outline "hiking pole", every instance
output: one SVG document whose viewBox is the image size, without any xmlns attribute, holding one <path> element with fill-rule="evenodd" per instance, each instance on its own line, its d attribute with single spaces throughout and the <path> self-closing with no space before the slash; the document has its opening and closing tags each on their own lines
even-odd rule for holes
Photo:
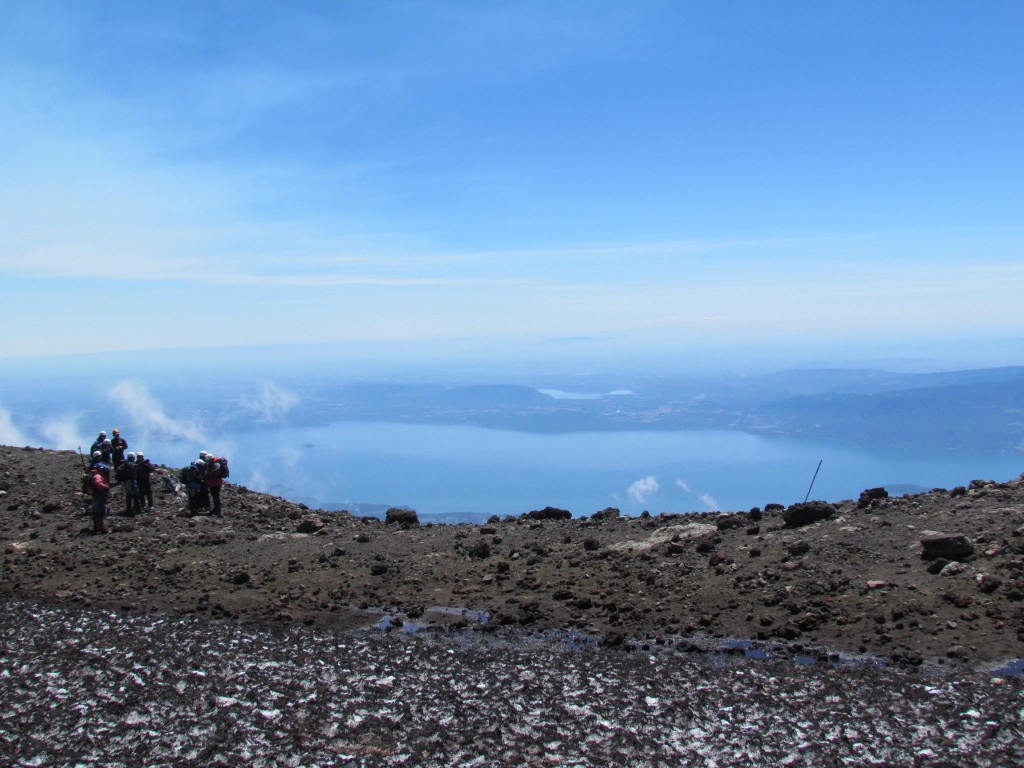
<svg viewBox="0 0 1024 768">
<path fill-rule="evenodd" d="M 822 464 L 823 460 L 819 460 L 819 462 L 807 492 L 804 502 L 806 503 L 809 497 L 810 493 Z"/>
<path fill-rule="evenodd" d="M 78 450 L 83 468 L 84 471 L 87 471 L 87 468 L 83 453 L 82 455 L 82 451 L 81 447 L 79 444 L 78 449 Z"/>
</svg>

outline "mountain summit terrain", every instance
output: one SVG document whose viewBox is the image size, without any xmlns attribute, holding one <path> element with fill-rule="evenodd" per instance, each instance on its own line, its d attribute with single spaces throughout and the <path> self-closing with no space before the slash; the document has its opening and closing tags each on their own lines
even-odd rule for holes
<svg viewBox="0 0 1024 768">
<path fill-rule="evenodd" d="M 127 518 L 119 486 L 113 487 L 108 535 L 92 535 L 87 498 L 80 493 L 81 458 L 74 452 L 0 446 L 0 538 L 3 548 L 0 593 L 4 598 L 206 618 L 237 623 L 333 628 L 375 626 L 391 630 L 566 631 L 605 645 L 699 647 L 708 642 L 739 641 L 791 649 L 795 653 L 866 655 L 905 665 L 934 664 L 952 666 L 991 664 L 1024 656 L 1024 481 L 971 480 L 963 486 L 891 498 L 884 489 L 868 489 L 859 498 L 744 511 L 625 517 L 612 508 L 575 520 L 559 509 L 534 510 L 483 524 L 418 524 L 414 516 L 395 509 L 395 522 L 313 509 L 229 483 L 223 491 L 225 517 L 189 516 L 183 492 L 156 477 L 156 510 Z"/>
</svg>

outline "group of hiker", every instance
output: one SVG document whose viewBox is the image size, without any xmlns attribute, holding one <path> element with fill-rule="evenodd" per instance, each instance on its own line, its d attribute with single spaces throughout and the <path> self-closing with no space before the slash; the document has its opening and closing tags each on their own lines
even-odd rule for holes
<svg viewBox="0 0 1024 768">
<path fill-rule="evenodd" d="M 91 497 L 91 508 L 94 533 L 107 533 L 106 520 L 110 513 L 109 506 L 112 486 L 120 484 L 124 489 L 125 507 L 124 515 L 131 517 L 153 508 L 152 477 L 157 470 L 149 459 L 141 452 L 128 452 L 128 443 L 115 428 L 110 439 L 102 430 L 90 448 L 90 461 L 82 480 L 82 491 Z M 200 451 L 200 458 L 181 469 L 180 480 L 187 493 L 189 514 L 197 514 L 200 509 L 211 509 L 211 515 L 222 516 L 220 492 L 228 473 L 227 458 L 215 456 L 207 451 Z"/>
<path fill-rule="evenodd" d="M 202 450 L 198 459 L 182 469 L 180 478 L 187 492 L 190 513 L 196 514 L 202 509 L 211 509 L 210 514 L 218 517 L 222 515 L 220 494 L 225 480 L 229 475 L 229 471 L 227 459 Z"/>
</svg>

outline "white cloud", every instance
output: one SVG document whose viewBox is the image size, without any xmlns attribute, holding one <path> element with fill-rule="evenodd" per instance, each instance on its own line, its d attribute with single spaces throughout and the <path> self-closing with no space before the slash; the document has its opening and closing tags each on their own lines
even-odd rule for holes
<svg viewBox="0 0 1024 768">
<path fill-rule="evenodd" d="M 47 445 L 57 449 L 72 450 L 83 446 L 88 447 L 89 442 L 82 437 L 79 428 L 78 417 L 72 416 L 64 416 L 47 419 L 42 426 L 42 434 L 47 441 Z"/>
<path fill-rule="evenodd" d="M 700 499 L 707 507 L 709 511 L 720 511 L 721 507 L 718 501 L 709 493 L 704 493 L 700 494 Z"/>
<path fill-rule="evenodd" d="M 117 384 L 111 389 L 110 396 L 126 408 L 133 422 L 144 430 L 154 432 L 163 436 L 185 438 L 195 441 L 207 442 L 207 438 L 200 424 L 186 420 L 176 419 L 167 414 L 162 406 L 152 395 L 144 385 L 136 381 L 125 380 Z"/>
<path fill-rule="evenodd" d="M 254 413 L 264 421 L 273 422 L 280 421 L 293 408 L 300 402 L 299 397 L 275 382 L 268 381 L 263 383 L 254 398 L 243 397 L 240 402 L 245 409 Z"/>
<path fill-rule="evenodd" d="M 636 481 L 629 487 L 628 491 L 629 495 L 633 501 L 639 504 L 643 504 L 647 502 L 659 492 L 660 486 L 657 481 L 656 477 L 651 475 Z"/>
<path fill-rule="evenodd" d="M 676 480 L 676 485 L 680 488 L 686 493 L 689 494 L 691 493 L 691 489 L 688 483 L 684 480 Z"/>
<path fill-rule="evenodd" d="M 13 446 L 24 446 L 29 444 L 29 439 L 25 434 L 12 423 L 10 411 L 0 408 L 0 443 Z"/>
</svg>

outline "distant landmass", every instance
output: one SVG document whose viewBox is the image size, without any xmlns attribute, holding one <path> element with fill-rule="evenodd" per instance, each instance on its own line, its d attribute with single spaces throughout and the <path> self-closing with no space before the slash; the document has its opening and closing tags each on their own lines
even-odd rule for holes
<svg viewBox="0 0 1024 768">
<path fill-rule="evenodd" d="M 695 429 L 732 430 L 886 448 L 910 447 L 941 451 L 1021 452 L 1024 448 L 1024 366 L 923 374 L 896 374 L 884 371 L 844 369 L 797 370 L 752 377 L 649 379 L 602 376 L 539 381 L 534 387 L 521 384 L 448 386 L 436 384 L 305 381 L 300 401 L 287 415 L 290 426 L 312 426 L 348 420 L 438 424 L 460 424 L 519 431 L 549 433 L 624 430 L 672 430 Z M 573 392 L 573 397 L 555 396 L 550 393 Z"/>
</svg>

